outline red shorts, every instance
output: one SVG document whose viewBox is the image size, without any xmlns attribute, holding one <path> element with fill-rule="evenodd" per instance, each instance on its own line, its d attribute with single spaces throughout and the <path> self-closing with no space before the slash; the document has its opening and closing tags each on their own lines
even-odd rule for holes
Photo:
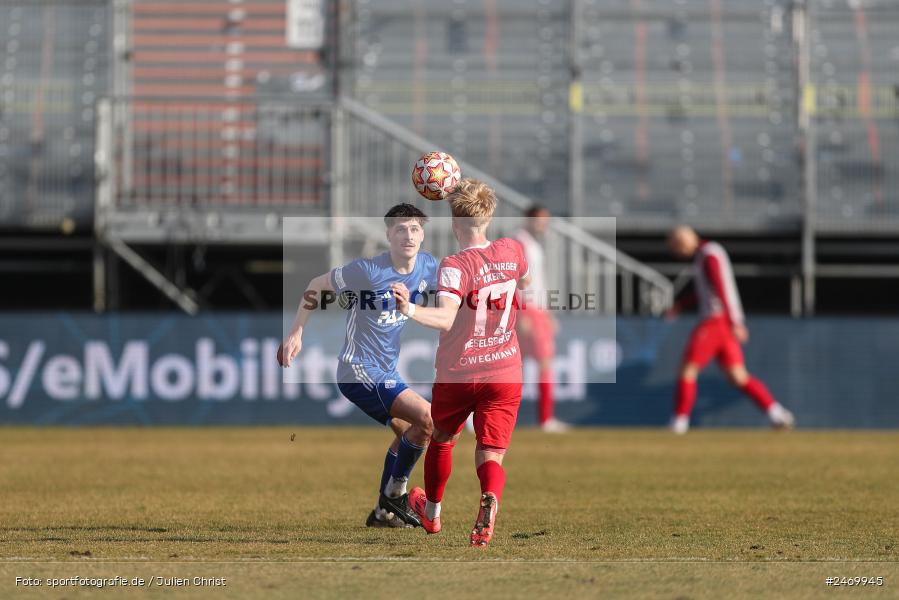
<svg viewBox="0 0 899 600">
<path fill-rule="evenodd" d="M 701 367 L 706 366 L 713 358 L 717 358 L 720 366 L 726 368 L 744 364 L 744 359 L 741 347 L 733 333 L 730 325 L 724 317 L 712 317 L 702 321 L 696 326 L 691 334 L 684 356 L 684 363 L 693 363 Z"/>
<path fill-rule="evenodd" d="M 444 433 L 454 435 L 460 433 L 469 415 L 474 412 L 474 427 L 477 440 L 481 445 L 504 449 L 508 448 L 516 421 L 522 394 L 522 383 L 498 382 L 494 380 L 476 380 L 472 382 L 459 383 L 451 382 L 438 382 L 433 385 L 431 411 L 435 427 Z"/>
<path fill-rule="evenodd" d="M 554 336 L 554 331 L 551 314 L 543 309 L 531 306 L 519 309 L 516 319 L 517 329 L 517 334 L 521 351 L 524 356 L 532 357 L 538 360 L 551 358 L 555 355 Z"/>
</svg>

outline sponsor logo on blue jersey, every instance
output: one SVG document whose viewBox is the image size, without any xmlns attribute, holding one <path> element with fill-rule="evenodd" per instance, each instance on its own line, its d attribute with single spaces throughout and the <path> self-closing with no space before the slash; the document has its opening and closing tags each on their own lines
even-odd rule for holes
<svg viewBox="0 0 899 600">
<path fill-rule="evenodd" d="M 370 259 L 358 259 L 332 271 L 331 282 L 336 292 L 350 300 L 341 304 L 348 309 L 346 325 L 346 339 L 339 358 L 345 363 L 376 367 L 388 373 L 395 368 L 399 353 L 401 332 L 409 318 L 396 311 L 396 303 L 390 288 L 393 283 L 403 283 L 412 293 L 412 298 L 420 304 L 429 299 L 417 299 L 430 288 L 436 288 L 436 274 L 438 261 L 428 253 L 420 252 L 410 273 L 400 274 L 394 268 L 388 252 Z"/>
</svg>

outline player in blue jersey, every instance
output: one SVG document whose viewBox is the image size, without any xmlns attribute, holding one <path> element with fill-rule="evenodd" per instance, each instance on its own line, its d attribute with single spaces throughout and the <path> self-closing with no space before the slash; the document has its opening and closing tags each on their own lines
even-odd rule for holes
<svg viewBox="0 0 899 600">
<path fill-rule="evenodd" d="M 412 469 L 427 445 L 433 430 L 429 403 L 406 385 L 397 371 L 401 332 L 409 318 L 397 311 L 391 285 L 398 282 L 423 296 L 436 288 L 437 259 L 420 249 L 424 236 L 425 213 L 410 204 L 400 204 L 391 208 L 384 217 L 389 251 L 370 259 L 358 259 L 313 279 L 307 287 L 290 331 L 278 351 L 278 363 L 287 368 L 301 350 L 304 325 L 313 311 L 326 305 L 324 298 L 338 294 L 347 310 L 346 339 L 338 357 L 337 382 L 342 394 L 376 421 L 391 428 L 396 436 L 386 454 L 381 479 L 378 504 L 368 517 L 366 526 L 419 527 L 421 522 L 408 505 L 407 483 Z"/>
</svg>

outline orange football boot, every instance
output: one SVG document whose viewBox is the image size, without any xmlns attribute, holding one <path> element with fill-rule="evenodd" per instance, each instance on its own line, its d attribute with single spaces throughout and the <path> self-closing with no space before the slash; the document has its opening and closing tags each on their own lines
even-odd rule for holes
<svg viewBox="0 0 899 600">
<path fill-rule="evenodd" d="M 425 529 L 428 534 L 435 534 L 441 532 L 441 521 L 438 515 L 432 520 L 427 517 L 425 509 L 427 500 L 426 495 L 423 489 L 419 487 L 415 487 L 409 493 L 409 503 L 410 507 L 416 514 L 421 522 L 421 526 Z"/>
<path fill-rule="evenodd" d="M 486 492 L 481 496 L 479 513 L 471 534 L 470 542 L 471 546 L 482 547 L 486 547 L 493 537 L 495 521 L 498 508 L 498 502 L 496 496 L 491 492 Z"/>
</svg>

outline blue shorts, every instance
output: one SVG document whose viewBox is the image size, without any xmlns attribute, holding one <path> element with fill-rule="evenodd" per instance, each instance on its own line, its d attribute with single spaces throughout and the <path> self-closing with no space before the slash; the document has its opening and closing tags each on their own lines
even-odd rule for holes
<svg viewBox="0 0 899 600">
<path fill-rule="evenodd" d="M 341 363 L 337 371 L 338 388 L 344 396 L 369 416 L 383 425 L 388 425 L 391 418 L 390 410 L 395 399 L 398 395 L 408 388 L 406 384 L 396 371 L 388 372 L 373 368 L 360 365 Z"/>
</svg>

